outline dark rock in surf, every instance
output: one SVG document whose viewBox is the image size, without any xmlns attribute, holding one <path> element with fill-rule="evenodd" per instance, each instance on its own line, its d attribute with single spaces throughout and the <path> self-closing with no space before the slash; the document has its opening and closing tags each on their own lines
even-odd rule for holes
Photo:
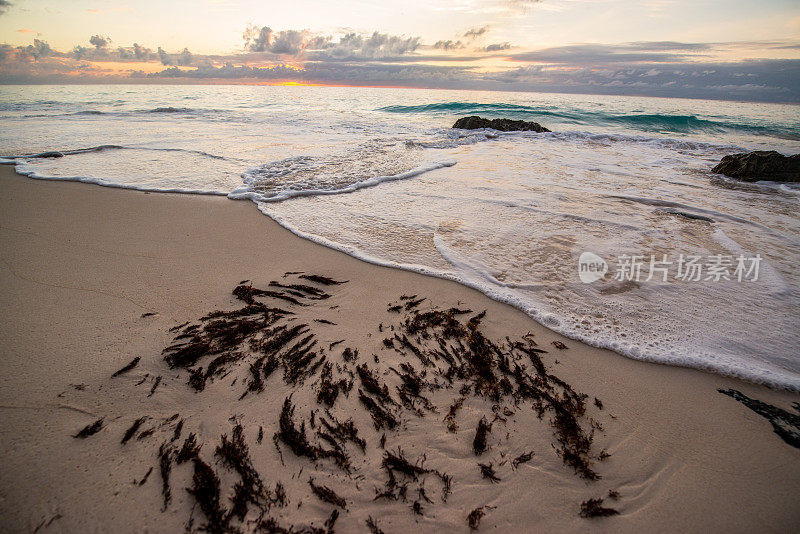
<svg viewBox="0 0 800 534">
<path fill-rule="evenodd" d="M 754 152 L 734 154 L 723 157 L 720 163 L 713 168 L 712 172 L 750 182 L 765 180 L 785 182 L 800 182 L 800 154 L 785 156 L 775 151 L 754 151 Z"/>
<path fill-rule="evenodd" d="M 45 152 L 29 156 L 31 158 L 60 158 L 65 156 L 62 152 L 54 151 L 48 151 L 50 152 Z"/>
<path fill-rule="evenodd" d="M 458 119 L 455 123 L 452 128 L 474 130 L 472 129 L 491 128 L 500 131 L 521 131 L 550 132 L 550 130 L 535 122 L 508 119 L 504 118 L 496 119 L 488 119 L 477 116 L 469 116 Z"/>
</svg>

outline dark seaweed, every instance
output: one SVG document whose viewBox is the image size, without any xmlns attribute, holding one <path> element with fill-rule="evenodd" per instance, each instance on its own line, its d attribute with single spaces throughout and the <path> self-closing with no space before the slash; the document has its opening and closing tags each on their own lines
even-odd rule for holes
<svg viewBox="0 0 800 534">
<path fill-rule="evenodd" d="M 347 509 L 346 501 L 332 490 L 326 486 L 315 484 L 313 479 L 309 479 L 308 482 L 314 494 L 321 500 L 339 507 L 343 509 Z"/>
<path fill-rule="evenodd" d="M 367 520 L 366 521 L 366 525 L 369 530 L 371 534 L 384 534 L 383 532 L 378 526 L 376 522 L 372 517 L 373 516 L 368 516 Z"/>
<path fill-rule="evenodd" d="M 483 518 L 485 514 L 484 507 L 480 507 L 473 510 L 468 514 L 467 519 L 467 524 L 471 530 L 477 530 L 479 527 L 481 519 Z"/>
<path fill-rule="evenodd" d="M 236 310 L 211 312 L 195 324 L 178 326 L 173 343 L 164 350 L 165 362 L 187 374 L 190 385 L 201 392 L 209 382 L 234 373 L 232 387 L 238 380 L 246 384 L 243 394 L 271 392 L 267 380 L 279 366 L 283 371 L 279 388 L 301 389 L 304 401 L 310 389 L 318 405 L 296 416 L 291 395 L 284 400 L 273 439 L 283 464 L 283 445 L 297 456 L 313 461 L 320 470 L 319 460 L 330 459 L 357 482 L 365 475 L 350 473 L 362 463 L 350 464 L 348 453 L 356 454 L 353 444 L 365 453 L 367 440 L 382 433 L 379 447 L 384 450 L 382 465 L 388 479 L 384 486 L 376 489 L 376 499 L 406 502 L 415 514 L 434 504 L 423 486 L 430 475 L 442 480 L 442 502 L 452 492 L 452 477 L 424 466 L 424 455 L 412 464 L 401 451 L 385 451 L 387 435 L 398 428 L 408 412 L 420 417 L 439 410 L 426 396 L 446 387 L 461 394 L 453 399 L 444 421 L 448 431 L 457 432 L 457 415 L 467 397 L 482 398 L 492 404 L 492 416 L 481 417 L 472 440 L 473 452 L 479 456 L 488 450 L 493 421 L 506 423 L 528 403 L 540 420 L 549 421 L 554 434 L 554 447 L 565 464 L 590 481 L 600 477 L 591 469 L 591 461 L 601 457 L 591 454 L 592 433 L 585 430 L 602 429 L 602 425 L 585 415 L 586 396 L 575 392 L 568 384 L 549 372 L 541 356 L 547 352 L 537 346 L 530 333 L 519 340 L 491 341 L 482 332 L 481 324 L 487 314 L 457 308 L 422 310 L 424 298 L 404 295 L 392 310 L 400 314 L 398 321 L 377 327 L 391 337 L 374 340 L 403 357 L 373 355 L 376 365 L 359 360 L 357 351 L 347 346 L 340 359 L 328 351 L 346 340 L 334 341 L 321 348 L 313 325 L 333 323 L 319 316 L 296 322 L 292 312 L 266 305 L 273 297 L 297 305 L 310 305 L 312 301 L 329 297 L 327 293 L 312 285 L 271 282 L 269 291 L 242 284 L 233 293 L 243 304 Z M 240 475 L 229 490 L 230 510 L 220 504 L 219 479 L 216 491 L 210 474 L 195 466 L 207 490 L 217 497 L 200 506 L 209 522 L 200 529 L 232 531 L 231 518 L 244 522 L 252 503 L 261 514 L 245 528 L 280 532 L 325 531 L 312 526 L 282 526 L 268 516 L 269 509 L 279 498 L 264 486 L 249 456 L 241 424 L 234 420 L 233 431 L 223 436 L 215 451 L 220 464 Z M 339 410 L 369 412 L 378 434 L 360 435 L 352 420 L 338 421 L 331 412 L 335 405 Z M 175 462 L 200 461 L 200 446 L 192 433 L 180 449 L 170 451 Z M 317 498 L 343 508 L 346 503 L 339 495 L 330 496 L 313 478 L 308 481 Z M 500 481 L 492 463 L 479 464 L 483 478 L 492 482 Z M 533 458 L 533 451 L 521 454 L 509 462 L 514 469 Z M 348 397 L 356 381 L 359 396 L 355 406 Z M 306 276 L 314 284 L 331 285 L 320 280 L 326 277 Z M 332 529 L 338 515 L 331 515 L 325 528 Z M 259 427 L 257 442 L 261 443 L 265 428 Z M 488 507 L 482 507 L 475 528 Z M 285 492 L 279 501 L 287 503 Z"/>
<path fill-rule="evenodd" d="M 121 441 L 121 444 L 125 444 L 131 439 L 142 424 L 147 420 L 146 416 L 136 419 L 130 428 L 126 431 Z"/>
<path fill-rule="evenodd" d="M 238 504 L 238 512 L 244 509 L 246 515 L 248 501 L 258 505 L 266 496 L 264 485 L 261 478 L 250 459 L 248 447 L 245 442 L 243 432 L 243 426 L 237 422 L 232 431 L 230 438 L 226 435 L 221 435 L 221 441 L 215 451 L 215 456 L 221 460 L 224 466 L 237 472 L 241 479 L 237 493 L 235 504 Z"/>
<path fill-rule="evenodd" d="M 78 432 L 72 437 L 79 438 L 83 439 L 90 436 L 95 434 L 100 431 L 103 427 L 103 423 L 104 419 L 102 417 L 96 421 L 86 426 Z"/>
<path fill-rule="evenodd" d="M 194 457 L 194 470 L 191 488 L 186 490 L 193 496 L 206 518 L 207 522 L 203 529 L 209 532 L 218 533 L 228 532 L 229 516 L 227 511 L 220 501 L 220 481 L 213 469 L 200 458 Z"/>
<path fill-rule="evenodd" d="M 339 511 L 335 508 L 331 513 L 327 520 L 325 521 L 324 525 L 328 532 L 333 532 L 335 524 L 339 516 Z"/>
<path fill-rule="evenodd" d="M 138 486 L 141 486 L 145 484 L 153 470 L 153 467 L 151 466 L 142 479 L 138 482 L 134 481 Z"/>
<path fill-rule="evenodd" d="M 371 415 L 376 429 L 388 428 L 390 430 L 394 429 L 399 423 L 395 416 L 392 413 L 378 405 L 375 400 L 368 396 L 361 390 L 359 388 L 359 399 L 361 402 L 367 409 Z"/>
<path fill-rule="evenodd" d="M 497 477 L 494 469 L 492 463 L 486 464 L 479 463 L 478 465 L 481 471 L 482 478 L 490 480 L 490 482 L 495 483 L 501 481 L 501 479 Z"/>
<path fill-rule="evenodd" d="M 160 446 L 159 453 L 159 466 L 162 479 L 163 510 L 166 510 L 171 500 L 171 492 L 169 482 L 172 464 L 172 458 L 174 451 L 173 447 L 167 443 L 165 443 Z"/>
<path fill-rule="evenodd" d="M 393 406 L 394 402 L 390 397 L 388 388 L 385 384 L 381 384 L 379 379 L 375 374 L 371 372 L 366 363 L 364 363 L 356 368 L 358 375 L 363 386 L 366 391 L 379 399 L 384 405 L 388 404 Z"/>
<path fill-rule="evenodd" d="M 154 394 L 157 388 L 160 384 L 162 380 L 162 376 L 158 375 L 160 376 L 157 376 L 149 393 L 147 396 L 150 397 Z"/>
<path fill-rule="evenodd" d="M 606 517 L 620 514 L 616 509 L 601 506 L 604 500 L 601 498 L 596 498 L 594 499 L 590 499 L 581 503 L 580 516 L 584 518 Z"/>
<path fill-rule="evenodd" d="M 170 441 L 172 442 L 176 441 L 180 438 L 184 424 L 184 420 L 182 419 L 181 419 L 176 426 L 174 430 L 173 435 Z"/>
<path fill-rule="evenodd" d="M 355 426 L 353 420 L 349 419 L 344 422 L 338 421 L 332 414 L 328 413 L 328 417 L 332 420 L 330 421 L 324 418 L 320 418 L 321 425 L 333 436 L 341 442 L 350 441 L 358 445 L 363 453 L 366 449 L 366 441 L 358 435 L 358 430 Z"/>
<path fill-rule="evenodd" d="M 112 378 L 119 376 L 131 370 L 137 366 L 141 358 L 137 356 L 128 364 L 112 374 Z"/>
<path fill-rule="evenodd" d="M 512 460 L 512 466 L 515 470 L 520 464 L 526 463 L 531 460 L 534 455 L 534 451 L 529 451 L 531 452 L 521 454 Z"/>
<path fill-rule="evenodd" d="M 177 464 L 182 464 L 198 456 L 202 445 L 197 443 L 195 433 L 190 433 L 184 442 L 181 448 L 178 452 L 175 459 Z"/>
<path fill-rule="evenodd" d="M 458 426 L 455 420 L 457 413 L 461 408 L 465 399 L 464 397 L 460 397 L 451 405 L 447 414 L 444 419 L 448 430 L 453 433 L 457 432 Z"/>
<path fill-rule="evenodd" d="M 792 413 L 767 403 L 751 398 L 737 390 L 731 389 L 726 390 L 718 389 L 719 392 L 732 398 L 740 402 L 759 415 L 767 419 L 773 427 L 773 431 L 786 443 L 796 448 L 800 448 L 800 415 Z"/>
<path fill-rule="evenodd" d="M 412 464 L 406 459 L 402 450 L 398 448 L 397 453 L 387 452 L 384 453 L 383 466 L 387 471 L 401 473 L 411 478 L 416 480 L 420 474 L 432 473 L 432 470 L 425 468 L 418 464 Z"/>
<path fill-rule="evenodd" d="M 488 435 L 491 430 L 492 424 L 487 422 L 485 415 L 478 423 L 475 436 L 473 440 L 473 450 L 474 454 L 479 456 L 487 450 L 487 441 Z"/>
</svg>

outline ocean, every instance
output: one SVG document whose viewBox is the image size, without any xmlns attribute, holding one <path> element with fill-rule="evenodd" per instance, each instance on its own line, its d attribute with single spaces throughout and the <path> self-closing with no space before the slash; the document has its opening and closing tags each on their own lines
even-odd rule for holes
<svg viewBox="0 0 800 534">
<path fill-rule="evenodd" d="M 33 178 L 78 181 L 134 189 L 220 195 L 256 203 L 261 212 L 297 234 L 368 261 L 453 279 L 518 308 L 546 326 L 568 336 L 640 360 L 700 368 L 777 387 L 800 389 L 800 184 L 741 183 L 710 172 L 725 154 L 760 149 L 800 153 L 800 107 L 787 105 L 652 98 L 528 93 L 291 86 L 119 86 L 0 86 L 0 161 Z M 553 131 L 549 133 L 452 130 L 454 120 L 467 115 L 534 120 Z M 582 259 L 590 258 L 604 276 L 587 276 Z M 61 151 L 60 158 L 29 157 L 49 151 Z M 264 246 L 257 235 L 252 246 Z"/>
</svg>

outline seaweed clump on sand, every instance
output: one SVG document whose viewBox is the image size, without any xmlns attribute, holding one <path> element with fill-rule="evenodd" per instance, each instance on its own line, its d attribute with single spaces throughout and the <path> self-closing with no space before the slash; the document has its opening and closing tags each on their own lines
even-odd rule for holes
<svg viewBox="0 0 800 534">
<path fill-rule="evenodd" d="M 384 534 L 382 530 L 379 527 L 376 521 L 369 515 L 366 521 L 366 525 L 371 534 Z"/>
<path fill-rule="evenodd" d="M 347 500 L 322 481 L 324 476 L 345 478 L 360 492 L 366 475 L 377 470 L 386 477 L 374 487 L 374 500 L 401 504 L 414 515 L 428 514 L 429 507 L 446 503 L 455 482 L 452 477 L 426 462 L 425 453 L 410 459 L 399 446 L 415 447 L 401 441 L 399 432 L 411 421 L 442 411 L 444 418 L 430 421 L 430 428 L 450 432 L 478 457 L 493 447 L 504 458 L 512 424 L 525 413 L 550 425 L 558 458 L 579 476 L 591 481 L 600 477 L 593 469 L 592 431 L 603 428 L 586 415 L 586 398 L 550 371 L 542 358 L 546 353 L 529 334 L 516 339 L 490 340 L 481 327 L 487 313 L 458 308 L 433 309 L 424 297 L 404 295 L 388 309 L 393 320 L 379 324 L 380 338 L 373 338 L 369 362 L 347 344 L 338 357 L 333 348 L 350 340 L 334 338 L 336 325 L 322 316 L 340 307 L 326 304 L 343 282 L 319 275 L 301 274 L 302 282 L 272 282 L 263 290 L 244 280 L 232 292 L 241 305 L 236 309 L 213 312 L 172 329 L 175 339 L 162 353 L 168 366 L 183 373 L 189 386 L 201 394 L 214 387 L 215 393 L 232 387 L 243 411 L 259 405 L 252 397 L 281 395 L 283 403 L 273 422 L 273 444 L 286 470 L 301 464 L 291 477 L 298 480 L 304 466 L 313 466 L 314 472 L 306 477 L 305 495 L 335 506 L 322 527 L 285 525 L 283 517 L 269 517 L 271 506 L 285 507 L 290 499 L 280 482 L 271 491 L 257 470 L 256 460 L 273 450 L 253 449 L 252 457 L 239 414 L 213 449 L 219 474 L 201 456 L 198 427 L 179 443 L 182 418 L 171 440 L 160 451 L 165 489 L 169 491 L 169 470 L 190 462 L 193 468 L 190 492 L 206 521 L 201 530 L 224 532 L 253 528 L 271 532 L 331 531 L 340 515 L 349 513 Z M 482 477 L 493 484 L 502 481 L 491 462 L 478 464 Z M 498 468 L 509 462 L 514 470 L 534 457 L 532 450 L 499 462 Z M 467 524 L 475 530 L 489 507 L 485 505 L 470 512 Z M 147 418 L 143 416 L 126 433 L 123 443 L 136 435 Z M 260 444 L 268 427 L 259 419 L 258 436 L 252 443 Z M 358 429 L 355 422 L 371 419 L 373 424 Z M 459 432 L 459 426 L 476 425 L 473 432 Z M 372 519 L 366 525 L 372 532 L 381 532 Z M 497 426 L 509 429 L 504 440 Z M 304 499 L 292 497 L 299 509 Z M 431 481 L 442 494 L 434 496 Z M 353 496 L 350 507 L 361 501 Z"/>
<path fill-rule="evenodd" d="M 141 357 L 135 357 L 131 362 L 114 373 L 112 374 L 112 378 L 119 376 L 131 370 L 137 366 L 140 361 Z"/>
<path fill-rule="evenodd" d="M 497 476 L 492 463 L 487 464 L 479 463 L 479 467 L 481 471 L 482 477 L 484 479 L 486 479 L 493 483 L 501 482 L 501 479 Z"/>
<path fill-rule="evenodd" d="M 191 433 L 184 442 L 181 448 L 178 452 L 175 459 L 177 464 L 182 464 L 198 456 L 201 448 L 201 445 L 196 442 L 196 433 Z"/>
<path fill-rule="evenodd" d="M 476 530 L 479 528 L 481 519 L 483 518 L 485 514 L 484 507 L 481 507 L 474 509 L 468 514 L 467 519 L 467 524 L 471 530 Z"/>
<path fill-rule="evenodd" d="M 94 422 L 86 426 L 78 432 L 72 437 L 76 438 L 85 438 L 95 434 L 103 428 L 104 420 L 102 417 Z"/>
<path fill-rule="evenodd" d="M 345 499 L 341 497 L 335 492 L 327 486 L 315 484 L 313 479 L 309 479 L 308 483 L 311 488 L 313 493 L 321 500 L 339 507 L 343 509 L 347 509 L 347 505 Z"/>
<path fill-rule="evenodd" d="M 773 431 L 784 441 L 788 444 L 796 448 L 800 448 L 800 404 L 794 402 L 794 408 L 799 412 L 795 414 L 759 400 L 751 398 L 737 390 L 731 389 L 724 390 L 718 389 L 719 392 L 732 398 L 738 401 L 756 413 L 767 419 L 773 427 Z"/>
<path fill-rule="evenodd" d="M 473 440 L 473 451 L 475 455 L 481 455 L 488 449 L 487 441 L 488 435 L 491 430 L 492 425 L 487 421 L 485 416 L 480 419 L 477 427 L 475 436 Z"/>
<path fill-rule="evenodd" d="M 367 409 L 372 417 L 376 429 L 386 428 L 393 431 L 399 424 L 398 419 L 394 416 L 390 410 L 379 405 L 376 401 L 359 389 L 359 399 L 361 402 Z"/>
<path fill-rule="evenodd" d="M 249 456 L 249 450 L 243 435 L 243 426 L 238 423 L 234 426 L 230 439 L 227 435 L 221 435 L 221 440 L 215 451 L 215 456 L 221 460 L 222 464 L 238 473 L 241 479 L 239 487 L 240 496 L 256 504 L 266 497 L 264 485 Z"/>
<path fill-rule="evenodd" d="M 602 506 L 604 499 L 600 498 L 593 498 L 581 503 L 580 517 L 587 518 L 606 517 L 620 514 L 619 511 L 615 509 Z"/>
<path fill-rule="evenodd" d="M 131 426 L 127 429 L 121 441 L 121 444 L 126 444 L 135 434 L 141 426 L 148 418 L 144 416 L 135 420 Z"/>
<path fill-rule="evenodd" d="M 526 463 L 530 461 L 534 455 L 534 451 L 529 451 L 531 452 L 521 454 L 512 460 L 512 466 L 515 470 L 520 464 Z"/>
<path fill-rule="evenodd" d="M 344 451 L 334 440 L 332 449 L 326 449 L 319 445 L 310 442 L 306 434 L 305 421 L 301 421 L 299 428 L 294 420 L 294 407 L 289 396 L 284 402 L 279 421 L 279 431 L 275 436 L 281 441 L 288 446 L 295 455 L 313 460 L 325 458 L 330 458 L 340 467 L 346 471 L 350 470 L 350 459 Z"/>
<path fill-rule="evenodd" d="M 314 302 L 331 298 L 327 290 L 306 284 L 270 282 L 269 289 L 259 289 L 246 281 L 234 288 L 233 295 L 244 304 L 239 309 L 210 312 L 195 323 L 185 323 L 172 329 L 176 334 L 172 343 L 163 350 L 164 359 L 171 368 L 185 369 L 189 373 L 188 384 L 198 391 L 204 391 L 208 382 L 223 378 L 244 361 L 249 372 L 247 389 L 242 392 L 241 399 L 249 393 L 262 393 L 267 381 L 278 367 L 283 367 L 284 381 L 291 384 L 302 384 L 304 380 L 315 375 L 326 362 L 323 348 L 319 347 L 316 335 L 306 323 L 290 324 L 296 313 L 284 307 L 270 305 L 269 301 L 276 301 L 283 306 L 311 306 Z M 346 283 L 317 275 L 302 275 L 309 281 L 326 286 Z M 334 324 L 330 321 L 314 319 L 317 323 Z"/>
<path fill-rule="evenodd" d="M 527 335 L 517 342 L 507 339 L 505 344 L 495 343 L 484 336 L 479 327 L 487 312 L 476 313 L 465 321 L 460 317 L 473 312 L 457 308 L 424 311 L 414 308 L 408 311 L 393 339 L 392 349 L 404 355 L 416 358 L 422 366 L 427 368 L 450 384 L 461 382 L 462 397 L 470 392 L 477 397 L 484 397 L 497 404 L 507 400 L 515 404 L 528 401 L 541 419 L 547 412 L 551 413 L 550 423 L 558 441 L 557 451 L 563 462 L 574 469 L 581 477 L 595 481 L 599 476 L 592 468 L 592 432 L 584 429 L 580 423 L 586 412 L 585 395 L 579 394 L 568 384 L 547 370 L 541 356 L 548 352 L 538 347 L 532 335 Z M 487 450 L 491 422 L 482 417 L 473 440 L 473 450 L 478 456 Z M 458 429 L 457 415 L 464 398 L 459 398 L 453 404 L 445 417 L 446 426 L 452 433 Z M 423 387 L 438 388 L 442 385 L 427 383 Z"/>
<path fill-rule="evenodd" d="M 172 460 L 174 452 L 173 448 L 164 442 L 161 446 L 158 453 L 160 470 L 162 478 L 163 511 L 167 509 L 172 498 L 170 486 L 170 475 L 172 467 Z"/>
<path fill-rule="evenodd" d="M 230 519 L 226 509 L 221 503 L 221 496 L 220 481 L 217 475 L 211 467 L 199 457 L 193 459 L 194 471 L 192 478 L 192 487 L 187 490 L 194 498 L 200 509 L 207 519 L 207 523 L 202 527 L 205 531 L 218 533 L 227 532 Z"/>
</svg>

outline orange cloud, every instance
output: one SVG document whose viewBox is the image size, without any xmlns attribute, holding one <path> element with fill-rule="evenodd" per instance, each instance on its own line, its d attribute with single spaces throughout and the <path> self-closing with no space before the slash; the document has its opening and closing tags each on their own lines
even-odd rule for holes
<svg viewBox="0 0 800 534">
<path fill-rule="evenodd" d="M 19 33 L 38 33 L 34 30 L 25 28 L 20 28 L 22 29 L 15 30 Z"/>
</svg>

